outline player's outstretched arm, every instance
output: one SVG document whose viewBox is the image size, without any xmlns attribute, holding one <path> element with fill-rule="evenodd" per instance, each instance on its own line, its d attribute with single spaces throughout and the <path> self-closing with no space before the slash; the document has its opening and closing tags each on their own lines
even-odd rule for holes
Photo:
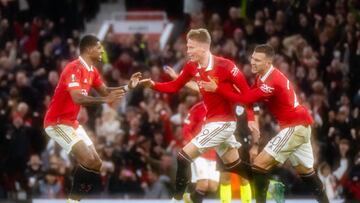
<svg viewBox="0 0 360 203">
<path fill-rule="evenodd" d="M 143 86 L 147 88 L 152 88 L 155 84 L 155 82 L 153 80 L 149 79 L 143 79 L 139 81 L 139 85 Z"/>
<path fill-rule="evenodd" d="M 209 77 L 209 81 L 201 81 L 200 83 L 200 87 L 209 92 L 216 92 L 220 94 L 227 99 L 232 102 L 237 103 L 244 105 L 249 105 L 261 100 L 263 98 L 269 96 L 263 92 L 258 88 L 251 89 L 245 93 L 235 93 L 232 91 L 225 91 L 228 89 L 223 86 L 227 84 L 222 84 L 218 85 L 214 79 L 210 78 Z"/>
<path fill-rule="evenodd" d="M 140 80 L 142 76 L 143 75 L 139 72 L 137 72 L 133 74 L 132 75 L 128 84 L 129 85 L 126 85 L 118 87 L 107 87 L 106 85 L 102 85 L 96 89 L 99 94 L 103 96 L 107 96 L 110 92 L 117 90 L 122 90 L 126 92 L 131 90 L 135 88 L 139 83 Z"/>
<path fill-rule="evenodd" d="M 181 72 L 177 78 L 171 81 L 167 82 L 154 82 L 153 80 L 149 79 L 144 79 L 140 81 L 140 84 L 146 87 L 149 87 L 157 91 L 165 93 L 174 93 L 180 90 L 187 82 L 191 80 L 193 76 L 192 73 L 192 69 L 195 67 L 185 65 L 182 72 Z"/>
<path fill-rule="evenodd" d="M 70 94 L 74 102 L 80 105 L 90 105 L 106 103 L 111 103 L 119 100 L 125 95 L 125 91 L 120 89 L 118 90 L 111 91 L 107 96 L 97 97 L 89 96 L 82 94 L 82 92 L 80 89 L 70 90 Z"/>
<path fill-rule="evenodd" d="M 177 79 L 179 75 L 178 75 L 172 67 L 168 66 L 164 66 L 164 72 L 169 75 L 172 79 Z M 185 86 L 191 90 L 192 91 L 198 93 L 200 92 L 199 88 L 196 82 L 192 81 L 188 81 L 190 82 L 187 82 Z"/>
</svg>

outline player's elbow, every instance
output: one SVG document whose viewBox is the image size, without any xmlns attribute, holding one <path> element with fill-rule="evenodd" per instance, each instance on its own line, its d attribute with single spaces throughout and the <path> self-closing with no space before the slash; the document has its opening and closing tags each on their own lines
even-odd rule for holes
<svg viewBox="0 0 360 203">
<path fill-rule="evenodd" d="M 79 96 L 75 95 L 77 96 L 72 96 L 72 98 L 73 102 L 79 105 L 84 105 L 85 103 L 85 99 L 83 97 Z"/>
</svg>

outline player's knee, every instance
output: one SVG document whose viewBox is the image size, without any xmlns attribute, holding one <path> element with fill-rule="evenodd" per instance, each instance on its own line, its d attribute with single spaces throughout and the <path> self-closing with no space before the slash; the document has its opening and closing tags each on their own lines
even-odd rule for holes
<svg viewBox="0 0 360 203">
<path fill-rule="evenodd" d="M 196 188 L 195 188 L 197 191 L 206 192 L 208 191 L 209 184 L 207 180 L 201 180 L 196 183 Z"/>
<path fill-rule="evenodd" d="M 220 183 L 214 182 L 210 182 L 208 185 L 208 192 L 209 192 L 213 193 L 217 191 L 219 184 Z"/>
<path fill-rule="evenodd" d="M 230 184 L 231 180 L 230 173 L 226 172 L 222 172 L 220 176 L 220 180 L 221 184 Z"/>
<path fill-rule="evenodd" d="M 102 163 L 101 159 L 93 155 L 88 155 L 90 156 L 87 156 L 82 164 L 87 168 L 92 169 L 98 171 L 100 170 Z"/>
</svg>

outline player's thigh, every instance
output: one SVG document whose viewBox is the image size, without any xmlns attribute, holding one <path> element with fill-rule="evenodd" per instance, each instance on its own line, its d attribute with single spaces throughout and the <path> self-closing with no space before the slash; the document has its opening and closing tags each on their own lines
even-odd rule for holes
<svg viewBox="0 0 360 203">
<path fill-rule="evenodd" d="M 266 146 L 265 145 L 264 151 L 271 155 L 275 160 L 282 164 L 303 144 L 307 142 L 307 135 L 305 130 L 303 130 L 307 127 L 300 125 L 292 127 L 286 128 L 280 131 L 275 137 L 270 140 Z"/>
<path fill-rule="evenodd" d="M 227 164 L 232 163 L 238 160 L 240 156 L 239 157 L 239 153 L 237 149 L 237 148 L 228 147 L 224 154 L 221 157 L 222 160 L 224 164 Z"/>
<path fill-rule="evenodd" d="M 72 151 L 75 144 L 82 140 L 82 138 L 76 134 L 76 130 L 71 126 L 65 125 L 53 125 L 45 128 L 45 132 L 46 132 L 48 136 L 61 146 L 68 154 Z"/>
<path fill-rule="evenodd" d="M 204 148 L 200 150 L 194 143 L 190 142 L 184 146 L 182 150 L 193 160 L 197 158 L 202 153 L 206 151 L 207 149 Z"/>
<path fill-rule="evenodd" d="M 290 155 L 289 159 L 291 163 L 294 167 L 299 169 L 298 173 L 299 172 L 301 172 L 301 174 L 307 173 L 312 171 L 313 169 L 314 162 L 314 158 L 311 141 L 311 130 L 310 125 L 308 128 L 304 128 L 303 130 L 305 135 L 307 135 L 306 139 L 307 138 L 305 143 L 304 143 L 300 146 Z"/>
<path fill-rule="evenodd" d="M 84 147 L 82 144 L 80 148 L 79 146 L 78 154 L 81 154 L 81 157 L 84 162 L 85 160 L 85 166 L 87 166 L 90 168 L 98 170 L 101 166 L 101 160 L 99 155 L 98 154 L 92 141 L 82 126 L 81 125 L 77 128 L 76 133 L 81 139 L 85 145 Z M 87 148 L 86 149 L 86 150 L 83 149 Z M 85 150 L 83 151 L 80 150 Z"/>
<path fill-rule="evenodd" d="M 278 164 L 278 163 L 273 156 L 268 153 L 264 150 L 260 152 L 260 153 L 255 159 L 253 163 L 253 167 L 254 165 L 257 169 L 258 168 L 265 170 L 269 170 L 273 168 L 274 166 Z"/>
<path fill-rule="evenodd" d="M 298 174 L 300 175 L 304 175 L 312 173 L 314 171 L 313 167 L 310 168 L 306 166 L 300 164 L 296 166 L 293 166 Z"/>
<path fill-rule="evenodd" d="M 200 132 L 191 140 L 191 143 L 195 145 L 200 153 L 202 153 L 208 150 L 209 149 L 217 147 L 223 144 L 227 141 L 229 137 L 233 136 L 234 131 L 236 127 L 236 123 L 234 122 L 212 122 L 204 125 Z M 228 143 L 234 145 L 234 147 L 238 147 L 242 145 L 241 144 L 237 142 L 233 143 Z M 225 144 L 221 149 L 226 150 L 229 144 Z M 217 151 L 219 155 L 219 151 L 217 150 Z"/>
<path fill-rule="evenodd" d="M 241 147 L 241 143 L 237 141 L 234 135 L 235 134 L 232 134 L 226 138 L 216 149 L 217 153 L 221 158 L 221 159 L 225 164 L 232 163 L 239 159 L 240 158 L 239 149 Z M 233 130 L 232 133 L 234 132 Z"/>
</svg>

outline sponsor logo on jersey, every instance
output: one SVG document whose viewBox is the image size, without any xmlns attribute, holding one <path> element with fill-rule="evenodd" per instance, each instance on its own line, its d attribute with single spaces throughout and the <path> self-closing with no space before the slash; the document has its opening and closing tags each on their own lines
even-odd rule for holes
<svg viewBox="0 0 360 203">
<path fill-rule="evenodd" d="M 269 94 L 273 92 L 274 88 L 269 86 L 266 84 L 262 84 L 260 87 L 261 90 L 265 93 Z"/>
<path fill-rule="evenodd" d="M 72 82 L 68 84 L 68 87 L 76 87 L 80 86 L 78 82 Z"/>
</svg>

